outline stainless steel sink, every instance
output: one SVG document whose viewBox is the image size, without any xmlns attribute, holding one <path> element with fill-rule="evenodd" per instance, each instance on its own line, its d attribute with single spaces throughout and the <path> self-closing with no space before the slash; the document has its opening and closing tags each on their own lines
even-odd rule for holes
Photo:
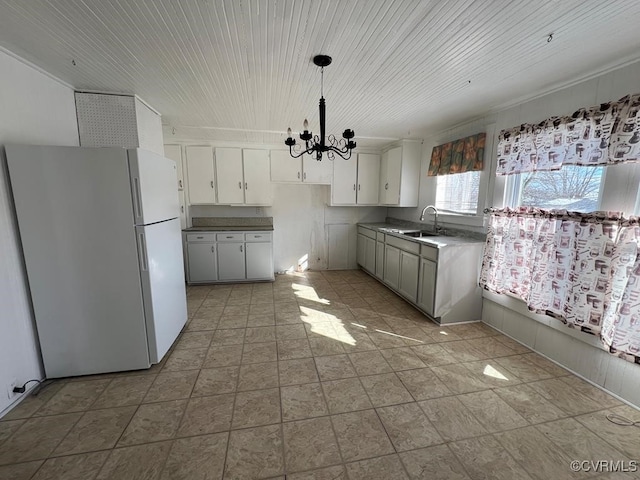
<svg viewBox="0 0 640 480">
<path fill-rule="evenodd" d="M 414 230 L 416 231 L 402 231 L 401 234 L 415 238 L 428 237 L 437 236 L 439 235 L 431 232 L 423 231 Z"/>
</svg>

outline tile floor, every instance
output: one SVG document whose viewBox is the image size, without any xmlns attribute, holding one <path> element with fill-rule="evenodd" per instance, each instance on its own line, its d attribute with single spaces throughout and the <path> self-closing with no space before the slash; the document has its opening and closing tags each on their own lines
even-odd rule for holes
<svg viewBox="0 0 640 480">
<path fill-rule="evenodd" d="M 58 380 L 28 399 L 0 420 L 0 480 L 253 479 L 383 479 L 507 479 L 638 478 L 638 474 L 570 472 L 570 460 L 638 460 L 640 455 L 640 429 L 610 424 L 605 415 L 612 411 L 640 421 L 640 413 L 481 323 L 440 328 L 360 270 L 278 276 L 275 283 L 201 286 L 188 288 L 189 323 L 164 362 L 145 371 Z"/>
</svg>

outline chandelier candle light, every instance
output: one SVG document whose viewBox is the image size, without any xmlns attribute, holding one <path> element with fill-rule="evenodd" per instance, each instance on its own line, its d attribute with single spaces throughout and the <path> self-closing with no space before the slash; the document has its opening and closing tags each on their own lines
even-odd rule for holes
<svg viewBox="0 0 640 480">
<path fill-rule="evenodd" d="M 325 100 L 323 96 L 323 79 L 324 67 L 330 65 L 332 61 L 331 56 L 321 55 L 317 55 L 312 59 L 315 65 L 321 67 L 321 97 L 319 103 L 320 136 L 312 134 L 308 129 L 308 122 L 306 118 L 303 125 L 304 131 L 299 134 L 301 140 L 305 142 L 305 150 L 296 147 L 296 141 L 291 134 L 291 128 L 287 129 L 288 138 L 284 141 L 290 150 L 290 154 L 293 158 L 297 158 L 304 154 L 314 154 L 314 158 L 318 161 L 322 160 L 322 155 L 325 151 L 329 160 L 333 160 L 336 153 L 345 160 L 350 159 L 352 150 L 356 147 L 356 142 L 352 141 L 355 135 L 353 130 L 347 128 L 342 135 L 343 138 L 338 140 L 333 134 L 329 135 L 325 141 L 325 121 L 326 117 L 325 108 Z"/>
</svg>

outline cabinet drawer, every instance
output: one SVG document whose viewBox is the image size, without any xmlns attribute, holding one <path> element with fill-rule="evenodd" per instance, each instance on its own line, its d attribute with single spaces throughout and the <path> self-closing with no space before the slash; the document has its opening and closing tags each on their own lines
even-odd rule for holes
<svg viewBox="0 0 640 480">
<path fill-rule="evenodd" d="M 409 240 L 405 240 L 391 235 L 386 236 L 386 242 L 388 245 L 392 245 L 402 250 L 413 253 L 417 255 L 420 253 L 420 245 L 417 243 Z"/>
<path fill-rule="evenodd" d="M 245 241 L 250 242 L 270 242 L 271 240 L 271 233 L 246 233 L 245 236 Z"/>
<path fill-rule="evenodd" d="M 190 243 L 199 242 L 215 242 L 216 238 L 216 233 L 188 233 L 186 236 L 186 241 Z"/>
<path fill-rule="evenodd" d="M 244 241 L 244 233 L 219 233 L 215 235 L 218 242 L 235 242 L 239 241 L 240 242 Z"/>
<path fill-rule="evenodd" d="M 376 232 L 367 228 L 359 226 L 358 227 L 358 233 L 370 238 L 375 239 L 376 239 Z"/>
<path fill-rule="evenodd" d="M 426 245 L 421 245 L 421 252 L 420 252 L 422 257 L 435 261 L 437 261 L 438 257 L 438 250 L 437 248 Z"/>
</svg>

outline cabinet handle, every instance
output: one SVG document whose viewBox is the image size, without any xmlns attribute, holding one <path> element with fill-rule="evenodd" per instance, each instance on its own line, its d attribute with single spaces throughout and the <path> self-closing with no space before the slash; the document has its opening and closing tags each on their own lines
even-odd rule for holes
<svg viewBox="0 0 640 480">
<path fill-rule="evenodd" d="M 361 189 L 361 185 L 359 183 L 358 185 L 358 191 L 362 190 Z"/>
<path fill-rule="evenodd" d="M 214 183 L 212 180 L 210 183 L 212 190 L 214 187 Z"/>
<path fill-rule="evenodd" d="M 353 189 L 355 192 L 356 188 L 356 184 L 353 185 Z"/>
<path fill-rule="evenodd" d="M 304 172 L 303 177 L 303 179 L 307 180 L 306 179 L 306 172 Z"/>
<path fill-rule="evenodd" d="M 202 236 L 199 236 L 195 238 L 199 239 L 204 239 L 204 237 Z"/>
<path fill-rule="evenodd" d="M 249 183 L 245 182 L 245 190 L 248 189 L 248 184 Z"/>
<path fill-rule="evenodd" d="M 254 235 L 254 238 L 262 238 L 262 235 Z"/>
<path fill-rule="evenodd" d="M 297 178 L 300 179 L 300 173 L 298 170 L 297 174 Z"/>
<path fill-rule="evenodd" d="M 184 206 L 181 206 L 181 213 L 184 213 Z"/>
<path fill-rule="evenodd" d="M 388 190 L 388 183 L 385 183 L 385 190 Z"/>
<path fill-rule="evenodd" d="M 243 245 L 240 245 L 240 251 L 243 252 Z"/>
<path fill-rule="evenodd" d="M 235 237 L 231 236 L 226 236 L 227 239 L 232 239 Z"/>
<path fill-rule="evenodd" d="M 211 249 L 212 253 L 214 253 L 214 247 L 212 244 Z"/>
<path fill-rule="evenodd" d="M 242 190 L 242 182 L 238 182 L 240 190 L 241 188 Z"/>
<path fill-rule="evenodd" d="M 182 180 L 179 180 L 179 187 L 182 188 L 183 188 Z"/>
</svg>

